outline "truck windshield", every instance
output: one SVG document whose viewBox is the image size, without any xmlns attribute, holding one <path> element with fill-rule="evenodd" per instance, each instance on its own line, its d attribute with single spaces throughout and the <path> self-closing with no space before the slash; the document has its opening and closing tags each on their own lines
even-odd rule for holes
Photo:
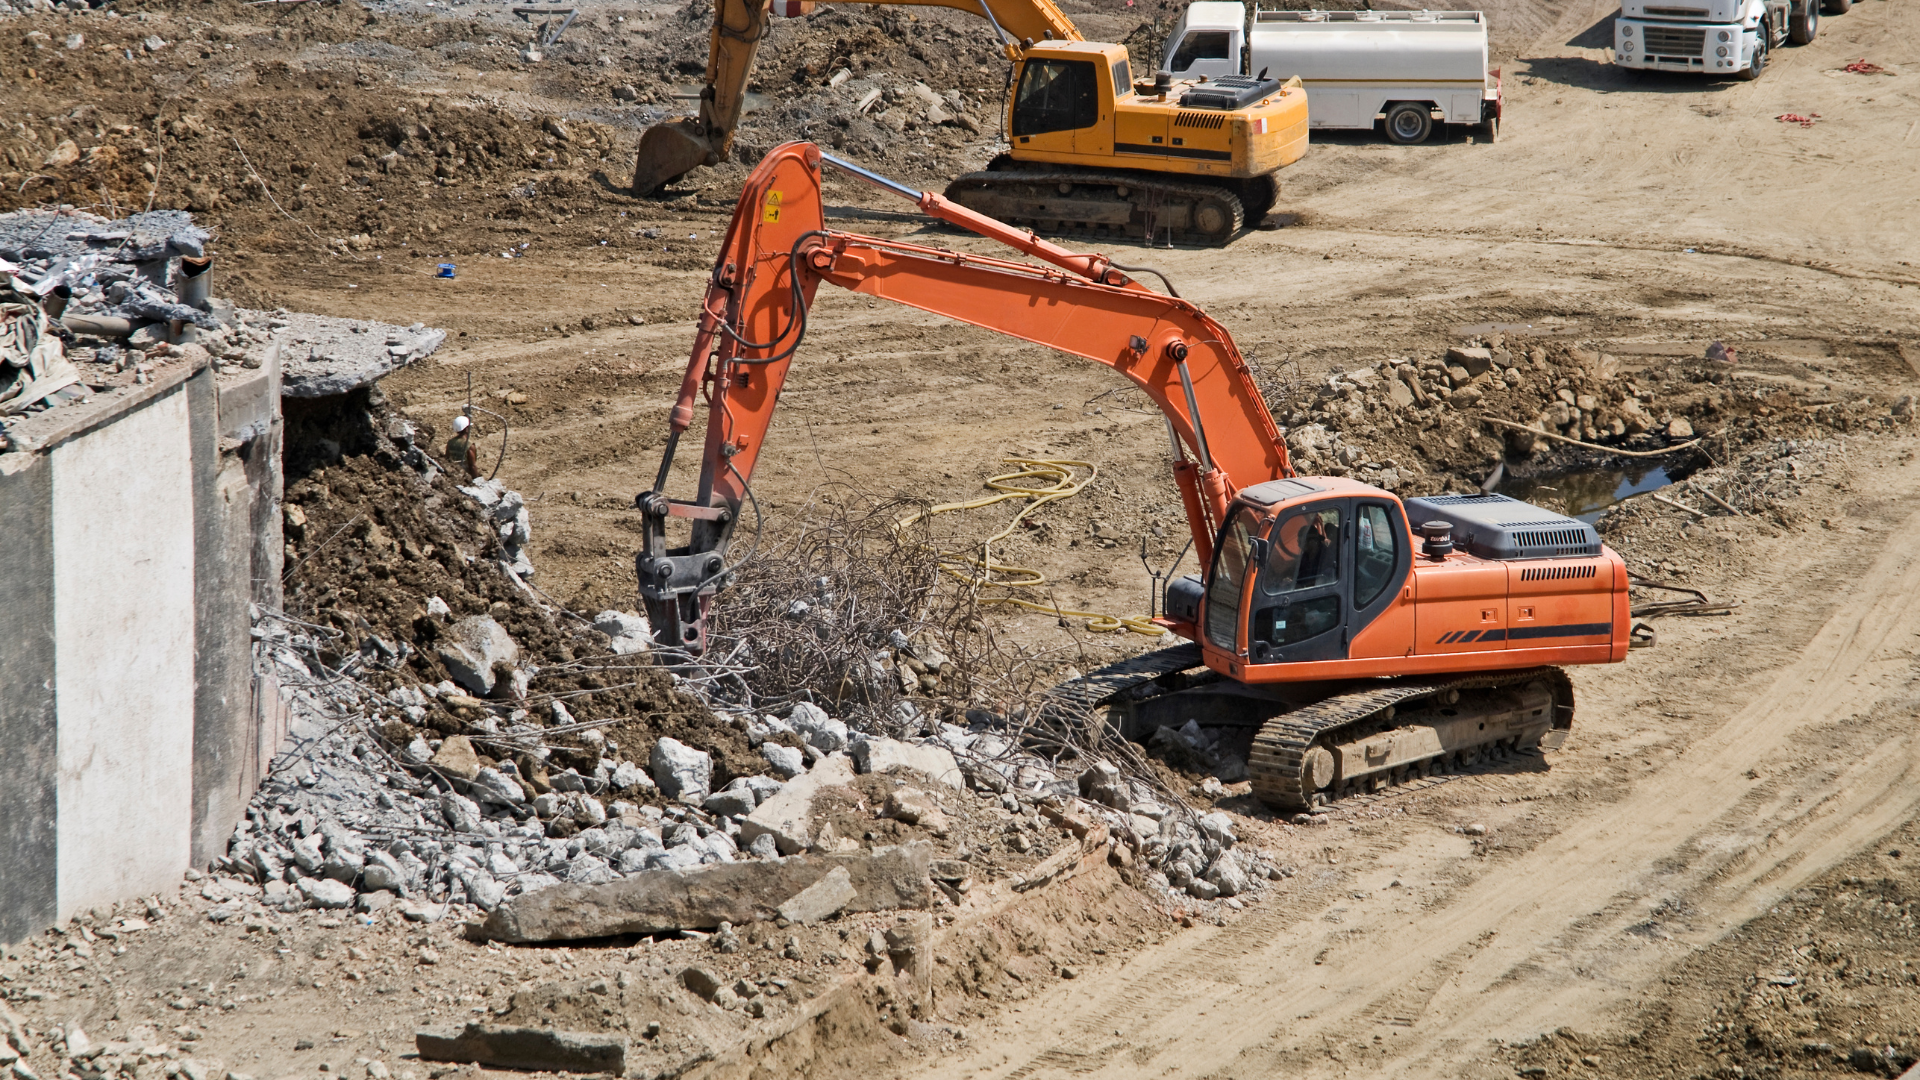
<svg viewBox="0 0 1920 1080">
<path fill-rule="evenodd" d="M 1222 30 L 1194 30 L 1186 34 L 1168 66 L 1170 71 L 1177 74 L 1190 68 L 1197 60 L 1226 60 L 1229 55 L 1229 32 Z"/>
</svg>

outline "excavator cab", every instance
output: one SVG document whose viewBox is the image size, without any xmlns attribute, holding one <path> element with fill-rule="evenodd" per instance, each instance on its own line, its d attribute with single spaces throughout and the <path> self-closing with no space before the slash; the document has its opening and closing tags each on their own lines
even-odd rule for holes
<svg viewBox="0 0 1920 1080">
<path fill-rule="evenodd" d="M 1217 543 L 1202 605 L 1194 605 L 1207 643 L 1254 666 L 1349 659 L 1357 638 L 1379 636 L 1365 634 L 1400 597 L 1412 567 L 1411 536 L 1403 507 L 1393 495 L 1357 483 L 1330 478 L 1296 478 L 1255 485 L 1240 493 Z"/>
</svg>

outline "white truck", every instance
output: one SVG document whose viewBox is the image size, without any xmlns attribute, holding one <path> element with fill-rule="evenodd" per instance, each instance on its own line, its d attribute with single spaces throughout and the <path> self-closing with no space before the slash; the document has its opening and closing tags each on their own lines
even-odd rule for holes
<svg viewBox="0 0 1920 1080">
<path fill-rule="evenodd" d="M 1801 46 L 1813 40 L 1818 31 L 1822 0 L 1624 0 L 1614 27 L 1615 64 L 1623 68 L 1733 76 L 1746 80 L 1758 79 L 1766 67 L 1771 49 L 1786 42 Z M 1852 0 L 1827 0 L 1827 10 L 1837 14 L 1846 10 Z"/>
<path fill-rule="evenodd" d="M 1426 141 L 1436 123 L 1478 126 L 1490 142 L 1497 138 L 1503 102 L 1499 71 L 1488 71 L 1488 33 L 1484 14 L 1476 11 L 1254 11 L 1249 22 L 1244 3 L 1198 0 L 1187 7 L 1166 41 L 1160 70 L 1175 79 L 1264 73 L 1277 79 L 1299 76 L 1308 95 L 1309 129 L 1371 130 L 1382 120 L 1389 140 L 1412 145 Z"/>
</svg>

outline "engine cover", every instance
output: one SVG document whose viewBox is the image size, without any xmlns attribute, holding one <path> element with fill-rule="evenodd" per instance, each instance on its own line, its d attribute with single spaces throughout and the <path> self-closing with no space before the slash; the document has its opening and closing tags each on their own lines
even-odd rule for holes
<svg viewBox="0 0 1920 1080">
<path fill-rule="evenodd" d="M 1417 532 L 1424 523 L 1443 520 L 1452 526 L 1452 538 L 1456 547 L 1483 559 L 1514 560 L 1599 556 L 1602 546 L 1596 530 L 1585 522 L 1499 494 L 1418 496 L 1404 501 L 1410 527 Z"/>
</svg>

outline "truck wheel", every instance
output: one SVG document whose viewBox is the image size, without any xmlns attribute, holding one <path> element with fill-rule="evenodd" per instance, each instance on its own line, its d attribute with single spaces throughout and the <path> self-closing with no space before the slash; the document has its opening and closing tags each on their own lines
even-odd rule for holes
<svg viewBox="0 0 1920 1080">
<path fill-rule="evenodd" d="M 1770 30 L 1763 22 L 1748 67 L 1739 74 L 1739 78 L 1744 81 L 1754 81 L 1761 77 L 1765 69 L 1768 59 Z"/>
<path fill-rule="evenodd" d="M 1825 12 L 1829 14 L 1845 14 L 1851 8 L 1852 0 L 1826 0 L 1824 7 Z"/>
<path fill-rule="evenodd" d="M 1813 41 L 1818 32 L 1821 0 L 1804 0 L 1802 7 L 1791 15 L 1789 23 L 1789 40 L 1796 46 L 1806 45 Z"/>
<path fill-rule="evenodd" d="M 1424 103 L 1402 102 L 1389 107 L 1385 117 L 1386 134 L 1392 142 L 1405 145 L 1421 144 L 1429 137 L 1432 127 L 1430 107 Z"/>
</svg>

